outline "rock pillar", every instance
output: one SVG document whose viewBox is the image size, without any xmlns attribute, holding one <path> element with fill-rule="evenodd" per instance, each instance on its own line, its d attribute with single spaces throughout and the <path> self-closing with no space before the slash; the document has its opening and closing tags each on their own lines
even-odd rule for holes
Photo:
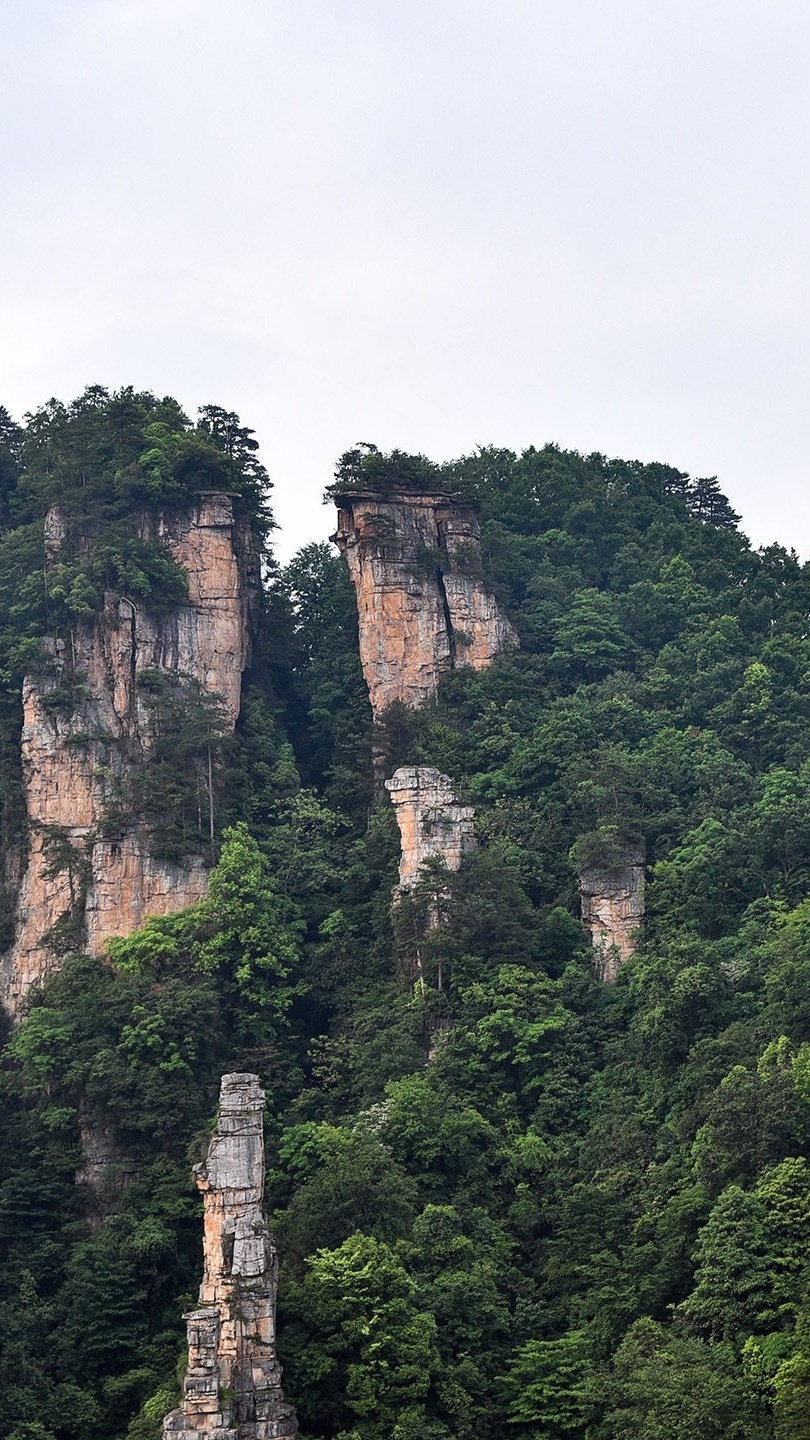
<svg viewBox="0 0 810 1440">
<path fill-rule="evenodd" d="M 583 867 L 579 875 L 579 886 L 582 920 L 589 932 L 594 949 L 596 967 L 601 979 L 614 982 L 620 968 L 635 952 L 639 931 L 644 919 L 645 851 L 640 848 L 628 851 L 623 863 L 610 866 L 590 865 Z"/>
<path fill-rule="evenodd" d="M 338 523 L 335 541 L 346 558 L 358 603 L 360 657 L 376 721 L 394 701 L 416 707 L 435 694 L 441 675 L 457 667 L 486 668 L 501 651 L 517 645 L 517 634 L 481 580 L 480 532 L 475 509 L 448 493 L 397 492 L 355 492 L 338 498 Z"/>
<path fill-rule="evenodd" d="M 401 837 L 400 890 L 409 890 L 419 878 L 422 865 L 433 859 L 442 859 L 449 870 L 458 870 L 465 856 L 475 848 L 473 807 L 460 803 L 456 796 L 450 778 L 433 767 L 400 767 L 385 784 L 393 803 Z"/>
<path fill-rule="evenodd" d="M 452 871 L 459 870 L 463 860 L 475 847 L 473 807 L 459 802 L 449 777 L 432 767 L 400 767 L 386 783 L 392 801 L 401 835 L 399 885 L 394 892 L 396 906 L 421 879 L 423 867 L 432 860 L 441 860 Z M 428 960 L 429 940 L 442 925 L 441 895 L 430 895 L 410 935 L 403 957 L 409 964 L 411 984 L 424 988 L 426 974 L 433 970 Z M 446 1019 L 434 1016 L 429 1028 L 433 1036 L 431 1057 L 448 1025 Z M 438 991 L 444 990 L 444 975 L 441 951 L 434 955 L 436 964 L 434 984 Z"/>
<path fill-rule="evenodd" d="M 195 1167 L 195 1180 L 204 1197 L 204 1270 L 197 1308 L 187 1314 L 188 1360 L 181 1407 L 165 1417 L 163 1440 L 286 1440 L 299 1434 L 294 1409 L 285 1399 L 276 1349 L 277 1256 L 263 1208 L 264 1178 L 263 1114 L 265 1097 L 256 1075 L 237 1073 L 222 1076 L 219 1116 L 205 1164 Z"/>
<path fill-rule="evenodd" d="M 162 684 L 216 704 L 222 730 L 232 729 L 240 710 L 241 678 L 250 656 L 251 616 L 258 581 L 257 561 L 247 524 L 234 517 L 230 496 L 210 493 L 182 516 L 144 515 L 132 522 L 144 538 L 162 542 L 188 574 L 188 601 L 159 616 L 122 595 L 108 592 L 101 615 L 78 624 L 68 640 L 44 641 L 41 665 L 23 684 L 22 766 L 30 838 L 27 864 L 20 884 L 13 946 L 0 965 L 0 993 L 9 1009 L 17 1011 L 29 988 L 60 967 L 62 955 L 74 949 L 100 954 L 110 936 L 128 934 L 149 916 L 183 909 L 207 893 L 207 868 L 199 852 L 172 859 L 152 853 L 148 829 L 134 814 L 113 822 L 117 799 L 131 775 L 148 773 L 150 753 L 162 723 L 155 692 Z M 46 555 L 48 564 L 57 563 L 66 534 L 58 511 L 50 511 L 46 521 Z M 201 791 L 210 782 L 203 773 Z"/>
</svg>

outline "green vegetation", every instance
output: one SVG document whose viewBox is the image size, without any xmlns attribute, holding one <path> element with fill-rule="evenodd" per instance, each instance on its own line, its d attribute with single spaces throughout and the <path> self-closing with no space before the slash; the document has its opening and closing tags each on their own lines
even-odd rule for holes
<svg viewBox="0 0 810 1440">
<path fill-rule="evenodd" d="M 159 616 L 188 598 L 187 576 L 159 532 L 158 519 L 189 511 L 206 491 L 227 491 L 250 527 L 256 547 L 263 555 L 274 524 L 267 501 L 269 480 L 256 455 L 257 441 L 236 415 L 215 406 L 203 407 L 194 426 L 174 400 L 126 389 L 113 393 L 94 385 L 68 406 L 53 399 L 18 426 L 0 407 L 0 845 L 6 858 L 22 845 L 24 824 L 20 771 L 21 681 L 29 668 L 47 669 L 61 648 L 62 658 L 44 706 L 53 716 L 74 714 L 83 700 L 83 676 L 76 671 L 73 641 L 77 627 L 98 617 L 110 592 Z M 167 722 L 149 777 L 133 777 L 133 794 L 112 797 L 110 823 L 134 806 L 155 832 L 156 847 L 168 855 L 202 842 L 211 826 L 191 819 L 200 809 L 198 764 L 219 746 L 222 726 L 213 706 L 188 687 L 162 699 Z M 7 915 L 11 900 L 0 886 L 0 900 Z"/>
<path fill-rule="evenodd" d="M 160 789 L 208 744 L 220 773 L 210 898 L 112 945 L 110 966 L 73 954 L 34 1000 L 0 1058 L 0 1440 L 156 1440 L 183 1347 L 181 1313 L 199 1283 L 199 1207 L 187 1175 L 213 1115 L 220 1072 L 256 1068 L 268 1092 L 269 1187 L 281 1257 L 280 1332 L 286 1378 L 306 1440 L 693 1440 L 799 1440 L 810 1427 L 810 572 L 778 545 L 754 553 L 717 485 L 670 469 L 556 450 L 484 450 L 449 467 L 361 447 L 340 462 L 335 489 L 441 485 L 479 504 L 485 574 L 518 628 L 522 647 L 483 673 L 454 671 L 424 711 L 392 714 L 382 736 L 389 762 L 437 764 L 475 804 L 480 847 L 457 875 L 433 867 L 392 917 L 398 841 L 390 808 L 371 792 L 371 721 L 359 667 L 353 595 L 340 559 L 312 544 L 267 585 L 264 632 L 235 739 L 223 741 L 215 717 L 154 685 L 165 718 L 166 764 L 120 799 L 123 809 L 194 828 L 197 800 Z M 0 619 L 4 844 L 11 844 L 19 809 L 12 719 L 19 676 L 51 621 L 64 637 L 97 561 L 67 544 L 71 580 L 57 604 L 42 593 L 42 514 L 62 503 L 73 535 L 109 536 L 143 507 L 181 505 L 242 467 L 244 512 L 263 529 L 255 454 L 237 420 L 212 409 L 192 428 L 170 401 L 93 391 L 68 410 L 51 405 L 21 431 L 0 415 L 1 516 Z M 650 867 L 645 940 L 612 988 L 595 980 L 577 911 L 575 865 L 644 842 Z M 74 1178 L 88 1124 L 113 1134 L 128 1180 L 101 1224 Z M 138 562 L 146 582 L 170 604 L 171 578 Z M 121 552 L 102 583 L 130 585 Z M 443 927 L 425 935 L 425 916 L 440 905 Z M 416 945 L 424 984 L 410 992 Z"/>
</svg>

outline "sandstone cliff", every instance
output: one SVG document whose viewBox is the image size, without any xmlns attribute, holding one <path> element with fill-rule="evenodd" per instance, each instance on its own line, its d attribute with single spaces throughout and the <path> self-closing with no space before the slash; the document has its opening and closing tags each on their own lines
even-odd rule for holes
<svg viewBox="0 0 810 1440">
<path fill-rule="evenodd" d="M 206 891 L 206 866 L 200 853 L 165 859 L 153 854 L 147 825 L 133 817 L 109 823 L 126 774 L 138 766 L 148 775 L 150 753 L 161 723 L 160 708 L 151 702 L 146 679 L 176 683 L 199 699 L 217 697 L 222 727 L 232 729 L 239 711 L 242 672 L 249 660 L 251 608 L 255 597 L 256 566 L 247 525 L 235 520 L 229 496 L 209 493 L 189 514 L 141 518 L 140 534 L 164 541 L 188 574 L 189 601 L 158 618 L 120 594 L 107 594 L 102 616 L 78 625 L 68 641 L 45 642 L 41 669 L 27 677 L 23 689 L 22 764 L 29 829 L 29 855 L 20 888 L 14 944 L 2 963 L 2 991 L 6 1004 L 15 1011 L 29 988 L 60 964 L 60 950 L 80 947 L 99 954 L 109 936 L 129 933 L 150 914 L 173 912 L 199 899 Z M 52 563 L 64 538 L 58 512 L 51 512 L 46 523 L 46 554 Z"/>
<path fill-rule="evenodd" d="M 393 803 L 401 838 L 401 848 L 399 872 L 401 890 L 409 890 L 419 878 L 421 867 L 432 859 L 442 859 L 450 870 L 458 870 L 465 856 L 475 847 L 473 807 L 458 802 L 451 779 L 433 767 L 400 767 L 385 784 Z"/>
<path fill-rule="evenodd" d="M 480 578 L 481 556 L 479 526 L 474 509 L 448 494 L 427 494 L 404 491 L 389 493 L 355 492 L 338 498 L 338 523 L 335 540 L 347 560 L 358 601 L 360 656 L 376 720 L 394 700 L 417 707 L 435 693 L 441 675 L 456 667 L 486 668 L 501 651 L 517 644 L 517 635 Z"/>
<path fill-rule="evenodd" d="M 644 919 L 645 857 L 643 849 L 629 850 L 623 864 L 606 867 L 594 864 L 582 868 L 579 877 L 579 885 L 582 919 L 591 936 L 598 973 L 604 981 L 614 982 L 620 968 L 635 952 L 639 931 Z"/>
<path fill-rule="evenodd" d="M 298 1434 L 294 1411 L 281 1390 L 281 1369 L 276 1356 L 277 1257 L 263 1209 L 264 1157 L 262 1125 L 264 1098 L 257 1075 L 239 1073 L 222 1076 L 218 1124 L 204 1165 L 195 1167 L 195 1180 L 204 1197 L 204 1271 L 197 1308 L 185 1315 L 188 1335 L 188 1368 L 184 1379 L 182 1407 L 165 1417 L 164 1440 L 283 1440 Z"/>
</svg>

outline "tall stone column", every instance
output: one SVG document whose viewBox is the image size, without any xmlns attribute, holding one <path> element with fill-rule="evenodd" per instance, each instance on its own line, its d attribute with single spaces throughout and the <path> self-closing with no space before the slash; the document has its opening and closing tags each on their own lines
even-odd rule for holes
<svg viewBox="0 0 810 1440">
<path fill-rule="evenodd" d="M 481 580 L 481 545 L 478 519 L 474 508 L 448 492 L 426 493 L 402 490 L 383 493 L 355 492 L 337 497 L 338 523 L 334 539 L 346 559 L 357 597 L 360 657 L 375 720 L 379 721 L 394 701 L 415 708 L 434 696 L 442 675 L 455 668 L 486 669 L 500 653 L 519 644 L 515 630 Z"/>
<path fill-rule="evenodd" d="M 204 1270 L 197 1308 L 187 1314 L 188 1362 L 181 1407 L 166 1417 L 163 1430 L 164 1440 L 287 1440 L 298 1435 L 296 1417 L 281 1388 L 281 1370 L 276 1353 L 277 1256 L 263 1208 L 264 1180 L 263 1114 L 265 1097 L 256 1074 L 235 1073 L 222 1076 L 219 1117 L 205 1163 L 195 1167 L 195 1181 L 204 1197 Z"/>
<path fill-rule="evenodd" d="M 456 796 L 451 779 L 432 766 L 399 767 L 385 785 L 393 803 L 401 838 L 401 854 L 399 870 L 401 891 L 409 889 L 417 882 L 422 866 L 432 859 L 442 859 L 450 871 L 459 869 L 463 859 L 475 848 L 473 807 L 461 803 Z"/>
<path fill-rule="evenodd" d="M 644 921 L 645 905 L 645 853 L 643 847 L 628 850 L 622 860 L 609 866 L 596 864 L 583 866 L 579 875 L 579 886 L 582 920 L 590 934 L 595 956 L 596 967 L 601 979 L 614 983 L 622 965 L 636 952 L 639 931 Z"/>
<path fill-rule="evenodd" d="M 401 837 L 399 884 L 395 891 L 395 905 L 422 879 L 423 867 L 432 860 L 441 860 L 451 872 L 459 869 L 465 857 L 475 849 L 474 808 L 459 801 L 450 778 L 432 766 L 400 767 L 385 784 L 392 800 Z M 417 990 L 425 984 L 423 945 L 427 937 L 441 925 L 440 900 L 438 896 L 427 905 L 410 950 L 411 980 Z M 447 1029 L 447 1021 L 434 1018 L 431 1027 L 435 1037 Z M 442 959 L 438 963 L 436 987 L 440 992 L 444 987 Z"/>
</svg>

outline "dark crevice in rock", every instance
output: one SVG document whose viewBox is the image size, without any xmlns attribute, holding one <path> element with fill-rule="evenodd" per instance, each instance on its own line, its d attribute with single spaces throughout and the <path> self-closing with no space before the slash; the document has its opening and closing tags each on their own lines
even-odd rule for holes
<svg viewBox="0 0 810 1440">
<path fill-rule="evenodd" d="M 452 621 L 451 612 L 444 580 L 444 571 L 440 568 L 436 569 L 436 580 L 445 620 L 449 652 L 450 668 L 456 668 L 456 639 Z"/>
</svg>

